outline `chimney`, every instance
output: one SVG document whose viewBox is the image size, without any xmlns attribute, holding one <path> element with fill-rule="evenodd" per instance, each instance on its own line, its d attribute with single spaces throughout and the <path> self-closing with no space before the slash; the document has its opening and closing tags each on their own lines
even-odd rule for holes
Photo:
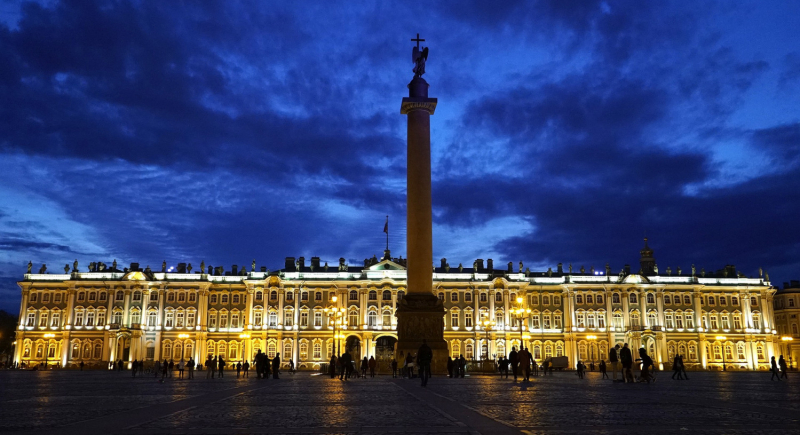
<svg viewBox="0 0 800 435">
<path fill-rule="evenodd" d="M 791 280 L 791 287 L 794 288 L 800 288 L 800 281 L 796 280 Z"/>
<path fill-rule="evenodd" d="M 298 271 L 302 271 L 305 267 L 305 258 L 301 256 L 302 257 L 298 257 L 297 261 L 298 267 Z"/>
<path fill-rule="evenodd" d="M 628 264 L 627 263 L 624 267 L 625 275 L 630 275 L 631 273 L 630 265 Z"/>
<path fill-rule="evenodd" d="M 265 266 L 261 266 L 261 267 L 260 271 L 266 273 L 267 271 L 267 267 Z"/>
<path fill-rule="evenodd" d="M 508 262 L 507 267 L 507 272 L 509 273 L 513 273 L 513 262 Z"/>
<path fill-rule="evenodd" d="M 232 275 L 234 276 L 238 275 L 238 266 L 236 265 L 232 265 L 231 274 Z"/>
<path fill-rule="evenodd" d="M 285 260 L 285 271 L 289 272 L 290 271 L 296 271 L 295 257 L 286 257 Z"/>
<path fill-rule="evenodd" d="M 339 269 L 340 271 L 344 270 L 345 262 L 346 261 L 345 258 L 341 257 L 339 259 Z"/>
<path fill-rule="evenodd" d="M 186 273 L 186 263 L 178 263 L 177 269 L 177 273 Z"/>
<path fill-rule="evenodd" d="M 318 270 L 320 267 L 320 258 L 318 257 L 312 257 L 311 260 L 311 267 L 312 271 L 314 270 Z"/>
<path fill-rule="evenodd" d="M 559 274 L 563 274 L 563 265 L 562 263 L 558 263 L 557 266 L 557 273 Z"/>
<path fill-rule="evenodd" d="M 130 266 L 129 270 L 134 271 L 139 271 L 139 263 L 131 263 Z"/>
<path fill-rule="evenodd" d="M 441 258 L 441 267 L 442 269 L 446 268 L 447 264 L 447 262 L 446 258 Z"/>
<path fill-rule="evenodd" d="M 483 259 L 477 259 L 475 262 L 474 272 L 476 272 L 483 271 L 484 267 L 483 266 Z"/>
<path fill-rule="evenodd" d="M 214 269 L 214 274 L 215 276 L 219 276 L 223 275 L 224 271 L 224 268 L 221 266 L 219 266 Z"/>
<path fill-rule="evenodd" d="M 489 271 L 493 271 L 493 261 L 492 259 L 488 259 L 487 262 L 487 268 Z"/>
</svg>

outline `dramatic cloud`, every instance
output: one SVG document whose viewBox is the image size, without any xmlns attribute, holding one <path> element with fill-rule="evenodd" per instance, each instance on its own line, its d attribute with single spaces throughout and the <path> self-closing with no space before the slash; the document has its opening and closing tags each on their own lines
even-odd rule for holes
<svg viewBox="0 0 800 435">
<path fill-rule="evenodd" d="M 439 102 L 433 121 L 434 254 L 455 265 L 493 256 L 496 265 L 521 261 L 537 271 L 562 263 L 601 269 L 608 262 L 616 273 L 625 263 L 636 265 L 643 235 L 649 236 L 660 267 L 717 269 L 732 263 L 749 275 L 764 267 L 778 285 L 800 274 L 800 230 L 792 218 L 800 213 L 800 181 L 792 176 L 800 166 L 799 59 L 790 18 L 800 13 L 794 4 L 769 7 L 721 3 L 651 3 L 635 1 L 444 2 L 431 5 L 355 3 L 309 5 L 213 2 L 74 1 L 4 3 L 0 23 L 0 268 L 0 308 L 16 311 L 19 295 L 15 285 L 29 260 L 56 272 L 77 258 L 82 269 L 92 261 L 150 264 L 187 262 L 229 266 L 242 263 L 281 269 L 284 256 L 318 256 L 332 264 L 342 257 L 355 264 L 384 250 L 383 221 L 389 215 L 391 253 L 405 256 L 405 120 L 398 110 L 411 76 L 410 39 L 419 31 L 431 51 L 426 78 Z"/>
</svg>

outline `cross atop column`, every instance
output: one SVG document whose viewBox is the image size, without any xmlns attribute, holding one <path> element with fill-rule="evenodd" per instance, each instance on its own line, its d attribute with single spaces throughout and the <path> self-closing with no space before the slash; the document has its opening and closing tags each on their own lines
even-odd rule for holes
<svg viewBox="0 0 800 435">
<path fill-rule="evenodd" d="M 417 48 L 419 49 L 420 42 L 424 42 L 426 40 L 424 39 L 420 39 L 419 37 L 419 33 L 417 33 L 417 35 L 415 39 L 411 39 L 412 42 L 416 42 L 417 44 Z"/>
</svg>

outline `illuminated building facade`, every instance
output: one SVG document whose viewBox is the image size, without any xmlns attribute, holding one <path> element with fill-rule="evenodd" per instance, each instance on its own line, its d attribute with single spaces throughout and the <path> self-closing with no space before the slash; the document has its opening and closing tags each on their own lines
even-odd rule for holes
<svg viewBox="0 0 800 435">
<path fill-rule="evenodd" d="M 794 280 L 789 283 L 784 283 L 783 289 L 778 291 L 774 297 L 773 307 L 775 312 L 775 321 L 778 339 L 780 342 L 780 349 L 778 353 L 784 355 L 789 365 L 796 368 L 798 360 L 800 357 L 800 325 L 800 281 Z"/>
<path fill-rule="evenodd" d="M 189 359 L 204 362 L 207 356 L 224 355 L 229 363 L 249 359 L 260 350 L 272 356 L 279 352 L 284 362 L 293 359 L 299 368 L 314 369 L 328 361 L 339 345 L 357 357 L 374 356 L 387 365 L 396 339 L 395 310 L 406 289 L 404 259 L 392 259 L 387 251 L 383 259 L 365 260 L 364 266 L 348 266 L 342 258 L 338 266 L 321 265 L 319 259 L 287 258 L 284 268 L 276 272 L 212 269 L 191 273 L 181 264 L 176 273 L 141 270 L 136 263 L 121 272 L 115 268 L 62 274 L 26 274 L 20 284 L 22 295 L 15 361 L 29 364 L 93 365 L 107 367 L 110 361 Z M 618 274 L 610 274 L 610 269 L 573 272 L 572 267 L 544 272 L 514 271 L 511 262 L 504 269 L 495 269 L 491 261 L 476 260 L 472 268 L 450 267 L 445 260 L 433 270 L 434 292 L 446 306 L 444 335 L 452 355 L 477 361 L 505 354 L 523 341 L 538 362 L 547 357 L 567 355 L 573 368 L 576 360 L 600 361 L 614 344 L 627 342 L 634 348 L 645 347 L 662 368 L 668 368 L 674 354 L 682 354 L 689 368 L 727 369 L 765 369 L 781 345 L 773 320 L 774 291 L 767 278 L 745 278 L 731 265 L 715 273 L 660 273 L 645 241 L 639 273 L 631 273 L 628 266 Z"/>
</svg>

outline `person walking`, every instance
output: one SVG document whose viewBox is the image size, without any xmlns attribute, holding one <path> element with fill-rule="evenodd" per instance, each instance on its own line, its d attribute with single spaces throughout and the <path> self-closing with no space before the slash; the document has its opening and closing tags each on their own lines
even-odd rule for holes
<svg viewBox="0 0 800 435">
<path fill-rule="evenodd" d="M 161 362 L 157 360 L 156 359 L 154 366 L 154 377 L 156 377 L 156 379 L 161 371 Z"/>
<path fill-rule="evenodd" d="M 600 360 L 599 365 L 600 370 L 602 374 L 602 375 L 601 379 L 609 379 L 609 377 L 607 374 L 607 366 L 605 360 Z"/>
<path fill-rule="evenodd" d="M 463 355 L 464 354 L 461 354 L 459 360 L 459 369 L 460 377 L 464 379 L 466 368 L 467 362 Z"/>
<path fill-rule="evenodd" d="M 780 376 L 778 366 L 774 356 L 772 356 L 771 359 L 771 369 L 772 375 L 771 380 L 773 380 L 777 377 L 780 382 Z"/>
<path fill-rule="evenodd" d="M 683 380 L 683 377 L 681 373 L 680 358 L 677 354 L 673 359 L 673 374 L 671 378 L 674 380 L 677 375 L 677 380 Z"/>
<path fill-rule="evenodd" d="M 332 355 L 329 363 L 328 370 L 330 378 L 333 379 L 336 377 L 336 370 L 337 360 L 335 355 Z"/>
<path fill-rule="evenodd" d="M 351 365 L 351 356 L 347 351 L 340 356 L 338 360 L 340 364 L 340 380 L 348 380 L 350 375 Z"/>
<path fill-rule="evenodd" d="M 519 357 L 518 353 L 513 345 L 512 349 L 509 355 L 509 359 L 514 379 L 516 383 L 518 375 Z"/>
<path fill-rule="evenodd" d="M 422 345 L 419 347 L 417 355 L 417 362 L 419 366 L 419 372 L 421 379 L 421 386 L 425 387 L 427 384 L 427 382 L 431 375 L 430 370 L 431 370 L 430 366 L 433 356 L 431 348 L 427 344 L 426 339 L 422 339 Z"/>
<path fill-rule="evenodd" d="M 374 357 L 375 356 L 371 356 L 368 362 L 370 377 L 373 378 L 375 377 L 375 371 L 377 362 L 376 361 Z"/>
<path fill-rule="evenodd" d="M 640 358 L 636 360 L 641 362 L 641 371 L 640 382 L 647 382 L 648 384 L 652 381 L 655 382 L 655 378 L 650 373 L 650 367 L 654 368 L 654 362 L 648 354 L 645 348 L 639 348 L 639 354 Z"/>
<path fill-rule="evenodd" d="M 169 366 L 169 362 L 165 358 L 162 364 L 162 380 L 167 377 L 168 377 Z"/>
<path fill-rule="evenodd" d="M 245 360 L 243 366 L 243 378 L 249 378 L 249 370 L 250 366 L 249 361 Z"/>
<path fill-rule="evenodd" d="M 170 359 L 169 364 L 169 368 L 168 377 L 172 377 L 173 376 L 173 372 L 175 368 L 175 365 L 174 360 Z"/>
<path fill-rule="evenodd" d="M 532 358 L 526 347 L 521 349 L 518 353 L 519 363 L 519 369 L 523 378 L 523 382 L 529 382 L 530 372 L 530 365 Z"/>
<path fill-rule="evenodd" d="M 624 382 L 633 382 L 632 366 L 633 362 L 633 358 L 632 353 L 626 342 L 620 351 L 620 359 L 622 364 L 623 378 Z"/>
<path fill-rule="evenodd" d="M 366 356 L 365 355 L 361 361 L 360 366 L 361 375 L 362 375 L 365 380 L 367 376 L 367 372 L 369 364 L 368 360 Z"/>
<path fill-rule="evenodd" d="M 617 380 L 617 373 L 620 369 L 618 354 L 620 348 L 619 344 L 617 344 L 610 349 L 608 354 L 609 362 L 611 366 L 613 381 L 616 382 Z"/>
<path fill-rule="evenodd" d="M 178 367 L 179 377 L 181 379 L 183 379 L 185 367 L 185 363 L 183 359 L 184 358 L 181 358 L 178 363 Z"/>
<path fill-rule="evenodd" d="M 397 374 L 398 364 L 396 359 L 394 357 L 391 362 L 392 376 L 393 378 L 397 378 Z"/>
<path fill-rule="evenodd" d="M 502 378 L 504 374 L 506 379 L 507 379 L 509 375 L 509 367 L 510 363 L 509 359 L 502 355 L 499 361 L 499 369 L 500 367 L 499 373 L 501 378 Z"/>
<path fill-rule="evenodd" d="M 188 379 L 194 379 L 194 376 L 195 362 L 191 356 L 189 360 L 187 363 L 188 375 Z"/>
<path fill-rule="evenodd" d="M 409 352 L 406 357 L 406 368 L 408 379 L 409 379 L 413 378 L 414 368 L 414 362 L 412 354 Z"/>
<path fill-rule="evenodd" d="M 272 362 L 273 379 L 279 379 L 280 361 L 280 357 L 277 353 L 276 355 Z"/>
<path fill-rule="evenodd" d="M 237 379 L 239 379 L 241 374 L 242 366 L 241 362 L 237 362 L 235 366 L 237 375 Z"/>
<path fill-rule="evenodd" d="M 577 375 L 580 378 L 578 379 L 583 379 L 584 377 L 585 366 L 580 359 L 577 363 L 576 369 Z"/>
<path fill-rule="evenodd" d="M 212 379 L 214 378 L 215 366 L 215 362 L 210 355 L 207 358 L 207 359 L 205 364 L 207 373 L 207 379 Z"/>
<path fill-rule="evenodd" d="M 446 367 L 447 368 L 448 376 L 449 378 L 453 378 L 454 366 L 454 362 L 451 356 L 448 356 L 448 359 Z"/>
<path fill-rule="evenodd" d="M 295 365 L 293 359 L 290 358 L 289 363 L 289 373 L 293 375 L 294 375 L 295 369 Z"/>
<path fill-rule="evenodd" d="M 224 359 L 222 355 L 218 356 L 218 377 L 220 378 L 224 377 L 225 360 Z"/>
<path fill-rule="evenodd" d="M 134 359 L 134 360 L 132 363 L 132 377 L 136 378 L 136 374 L 138 367 L 137 368 L 138 363 L 138 360 Z"/>
<path fill-rule="evenodd" d="M 788 380 L 787 373 L 787 365 L 786 360 L 785 360 L 783 355 L 780 355 L 778 363 L 780 368 L 781 374 L 780 378 L 784 378 Z"/>
<path fill-rule="evenodd" d="M 534 358 L 532 358 L 531 364 L 532 372 L 534 377 L 538 377 L 539 367 L 539 366 Z"/>
</svg>

